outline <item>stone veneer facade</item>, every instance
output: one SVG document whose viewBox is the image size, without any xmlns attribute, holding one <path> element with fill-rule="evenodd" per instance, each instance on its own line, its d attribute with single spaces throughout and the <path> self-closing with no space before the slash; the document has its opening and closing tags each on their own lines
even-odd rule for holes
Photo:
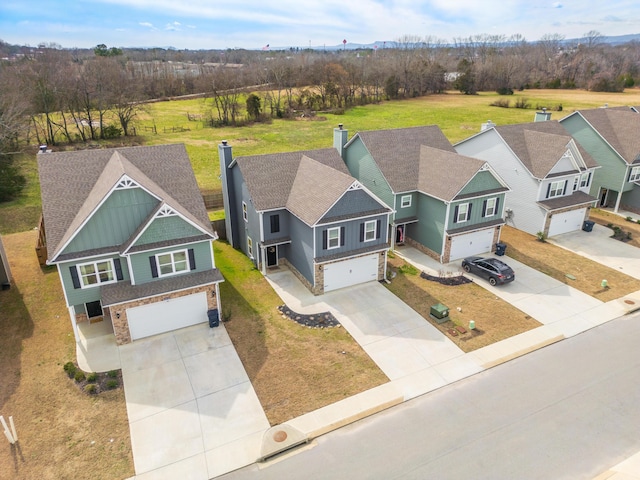
<svg viewBox="0 0 640 480">
<path fill-rule="evenodd" d="M 423 245 L 408 237 L 405 239 L 406 243 L 424 253 L 430 257 L 440 262 L 440 255 L 432 250 Z M 450 256 L 451 244 L 452 236 L 447 236 L 445 241 L 445 245 L 441 263 L 445 264 L 450 262 Z M 500 232 L 501 226 L 496 226 L 494 229 L 492 244 L 492 251 L 494 251 L 493 247 L 499 240 L 500 236 Z"/>
<path fill-rule="evenodd" d="M 177 298 L 201 292 L 207 292 L 207 305 L 208 309 L 217 309 L 216 284 L 212 284 L 175 292 L 170 292 L 148 298 L 138 299 L 104 308 L 104 314 L 110 317 L 112 322 L 115 337 L 118 346 L 132 342 L 128 324 L 127 313 L 127 309 L 144 305 L 147 305 L 171 298 Z"/>
</svg>

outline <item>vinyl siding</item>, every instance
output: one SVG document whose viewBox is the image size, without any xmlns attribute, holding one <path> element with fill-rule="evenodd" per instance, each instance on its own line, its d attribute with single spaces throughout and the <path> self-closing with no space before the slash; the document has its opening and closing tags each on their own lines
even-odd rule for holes
<svg viewBox="0 0 640 480">
<path fill-rule="evenodd" d="M 347 148 L 344 155 L 346 165 L 353 177 L 354 177 L 387 205 L 394 208 L 394 196 L 392 191 L 386 180 L 377 166 L 373 158 L 359 138 L 356 138 Z"/>
<path fill-rule="evenodd" d="M 562 120 L 560 123 L 566 128 L 573 137 L 595 160 L 602 168 L 596 169 L 592 181 L 591 188 L 589 193 L 594 196 L 598 196 L 601 187 L 617 191 L 620 191 L 623 180 L 626 180 L 627 171 L 626 164 L 617 154 L 579 115 L 575 114 Z M 634 188 L 632 184 L 626 181 L 624 191 L 628 191 Z"/>
<path fill-rule="evenodd" d="M 313 229 L 294 216 L 290 216 L 289 225 L 291 236 L 294 241 L 287 247 L 286 251 L 289 262 L 314 286 L 313 260 L 314 256 L 313 235 Z"/>
<path fill-rule="evenodd" d="M 487 161 L 496 172 L 507 184 L 512 190 L 506 194 L 504 209 L 510 208 L 513 212 L 511 218 L 507 220 L 507 224 L 527 232 L 534 234 L 539 231 L 543 230 L 545 216 L 541 207 L 536 204 L 539 192 L 539 182 L 531 177 L 530 173 L 526 169 L 512 153 L 500 138 L 494 130 L 489 130 L 484 133 L 463 141 L 455 146 L 456 151 L 461 154 Z"/>
<path fill-rule="evenodd" d="M 318 223 L 323 223 L 336 217 L 351 216 L 357 215 L 363 212 L 378 210 L 383 207 L 363 189 L 347 191 L 325 215 Z"/>
<path fill-rule="evenodd" d="M 289 218 L 291 214 L 283 209 L 277 211 L 263 213 L 263 222 L 264 240 L 267 241 L 290 236 Z M 279 232 L 271 233 L 271 216 L 279 215 Z"/>
<path fill-rule="evenodd" d="M 417 216 L 418 209 L 417 205 L 418 205 L 417 197 L 420 195 L 416 191 L 411 193 L 406 193 L 395 195 L 395 205 L 394 207 L 396 211 L 395 218 L 400 220 Z M 402 197 L 407 195 L 411 196 L 411 205 L 408 207 L 402 207 Z"/>
<path fill-rule="evenodd" d="M 202 232 L 177 215 L 167 217 L 155 218 L 135 243 L 135 245 L 143 245 L 156 242 L 169 240 L 186 238 L 201 235 Z"/>
<path fill-rule="evenodd" d="M 185 249 L 194 249 L 196 268 L 193 272 L 199 272 L 209 270 L 213 268 L 211 250 L 211 241 L 204 241 L 198 243 L 190 244 L 183 246 L 179 245 L 167 248 L 155 250 L 147 252 L 143 252 L 131 255 L 131 263 L 133 271 L 133 275 L 136 284 L 141 284 L 146 283 L 160 279 L 152 276 L 149 257 L 155 255 Z M 165 276 L 161 279 L 169 278 Z"/>
<path fill-rule="evenodd" d="M 94 258 L 87 260 L 60 263 L 58 266 L 62 280 L 63 288 L 66 293 L 69 306 L 77 305 L 100 300 L 100 285 L 87 288 L 74 288 L 73 281 L 70 272 L 70 267 L 79 264 L 91 262 L 98 262 L 102 260 L 120 258 L 120 262 L 123 278 L 123 282 L 130 279 L 126 258 L 123 258 L 118 255 L 107 256 Z"/>
<path fill-rule="evenodd" d="M 437 253 L 442 253 L 442 241 L 444 233 L 444 224 L 446 213 L 446 205 L 441 201 L 420 193 L 417 197 L 417 207 L 420 214 L 420 219 L 418 223 L 409 224 L 407 227 L 407 235 L 419 243 L 427 247 Z"/>
<path fill-rule="evenodd" d="M 466 186 L 460 191 L 459 195 L 464 195 L 483 192 L 489 190 L 503 188 L 503 186 L 495 177 L 491 171 L 479 171 Z"/>
<path fill-rule="evenodd" d="M 109 197 L 94 214 L 64 250 L 63 254 L 75 252 L 80 252 L 91 249 L 119 245 L 126 242 L 144 220 L 147 219 L 152 210 L 157 206 L 159 201 L 138 187 L 129 189 L 113 191 Z"/>
<path fill-rule="evenodd" d="M 501 194 L 485 196 L 468 200 L 462 200 L 450 203 L 450 207 L 449 222 L 448 220 L 447 230 L 468 227 L 473 225 L 495 220 L 500 219 L 505 200 L 505 194 L 501 192 Z M 471 212 L 468 220 L 464 222 L 455 223 L 455 211 L 457 206 L 467 203 L 471 206 Z M 484 201 L 490 198 L 498 198 L 498 207 L 497 211 L 493 216 L 487 217 L 483 217 L 483 211 Z"/>
<path fill-rule="evenodd" d="M 316 258 L 321 260 L 324 257 L 339 254 L 347 254 L 351 251 L 377 245 L 382 245 L 386 243 L 387 217 L 386 215 L 379 215 L 362 219 L 361 218 L 333 224 L 329 225 L 321 225 L 315 228 L 316 244 Z M 344 227 L 344 245 L 336 248 L 328 249 L 323 249 L 323 238 L 324 232 L 331 228 L 341 228 Z M 380 229 L 377 233 L 378 238 L 367 242 L 361 241 L 361 225 L 368 221 L 374 221 L 379 222 Z"/>
</svg>

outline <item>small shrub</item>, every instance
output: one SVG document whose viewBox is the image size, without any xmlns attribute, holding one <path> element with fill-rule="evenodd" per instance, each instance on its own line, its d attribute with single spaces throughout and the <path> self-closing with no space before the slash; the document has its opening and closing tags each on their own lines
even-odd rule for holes
<svg viewBox="0 0 640 480">
<path fill-rule="evenodd" d="M 546 242 L 547 235 L 544 232 L 540 231 L 536 233 L 536 238 L 537 236 L 538 241 L 542 242 Z"/>
<path fill-rule="evenodd" d="M 416 275 L 418 274 L 418 270 L 412 265 L 408 264 L 404 264 L 398 268 L 398 271 L 403 274 L 410 275 Z"/>
<path fill-rule="evenodd" d="M 631 222 L 633 222 L 634 221 L 632 217 L 631 216 L 627 216 L 626 219 L 626 221 Z"/>
<path fill-rule="evenodd" d="M 97 380 L 97 374 L 94 372 L 87 374 L 87 378 L 86 378 L 89 383 L 95 383 Z"/>
<path fill-rule="evenodd" d="M 640 220 L 639 218 L 636 222 L 636 223 L 640 224 Z"/>
<path fill-rule="evenodd" d="M 76 368 L 75 364 L 72 362 L 67 362 L 63 367 L 64 370 L 70 378 L 74 378 L 77 369 Z"/>
<path fill-rule="evenodd" d="M 627 240 L 631 240 L 632 236 L 632 232 L 626 232 L 626 236 Z"/>
<path fill-rule="evenodd" d="M 506 99 L 497 99 L 490 104 L 490 106 L 494 106 L 502 108 L 510 108 L 510 100 Z"/>
<path fill-rule="evenodd" d="M 92 383 L 85 385 L 84 390 L 86 393 L 90 394 L 94 394 L 97 392 L 97 388 L 96 384 Z"/>
<path fill-rule="evenodd" d="M 526 98 L 518 98 L 515 103 L 515 108 L 523 109 L 527 109 L 530 108 L 531 104 L 529 102 Z"/>
<path fill-rule="evenodd" d="M 512 95 L 514 94 L 513 89 L 512 89 L 509 87 L 501 87 L 497 89 L 496 88 L 496 93 L 498 93 L 500 95 Z"/>
<path fill-rule="evenodd" d="M 606 226 L 611 229 L 613 229 L 613 225 L 612 223 L 608 223 Z"/>
<path fill-rule="evenodd" d="M 106 388 L 109 389 L 113 389 L 117 387 L 118 387 L 118 381 L 115 379 L 109 379 L 106 383 Z"/>
<path fill-rule="evenodd" d="M 75 373 L 74 378 L 76 382 L 81 382 L 85 380 L 86 378 L 86 377 L 83 371 L 79 370 L 78 369 Z"/>
<path fill-rule="evenodd" d="M 118 371 L 116 370 L 112 370 L 107 373 L 108 378 L 109 377 L 112 378 L 116 378 L 118 375 Z"/>
</svg>

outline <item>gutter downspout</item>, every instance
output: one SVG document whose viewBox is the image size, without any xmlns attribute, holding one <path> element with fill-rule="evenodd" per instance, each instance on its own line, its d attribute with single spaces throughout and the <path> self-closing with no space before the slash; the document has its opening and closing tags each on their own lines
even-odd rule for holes
<svg viewBox="0 0 640 480">
<path fill-rule="evenodd" d="M 629 173 L 629 166 L 628 164 L 625 168 L 625 175 L 624 175 L 621 187 L 616 199 L 616 203 L 614 209 L 614 213 L 618 214 L 618 211 L 624 186 L 628 177 Z"/>
<path fill-rule="evenodd" d="M 445 202 L 447 207 L 446 209 L 445 220 L 443 227 L 443 234 L 441 250 L 440 258 L 440 262 L 442 265 L 443 261 L 443 256 L 446 243 L 447 234 L 450 211 L 451 203 L 449 202 Z"/>
</svg>

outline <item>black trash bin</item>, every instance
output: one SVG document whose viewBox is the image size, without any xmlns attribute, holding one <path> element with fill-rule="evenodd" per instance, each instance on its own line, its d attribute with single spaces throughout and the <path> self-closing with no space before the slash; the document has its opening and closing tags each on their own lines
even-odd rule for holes
<svg viewBox="0 0 640 480">
<path fill-rule="evenodd" d="M 210 328 L 218 327 L 219 325 L 219 314 L 218 309 L 211 309 L 213 310 L 208 310 L 207 313 Z"/>
<path fill-rule="evenodd" d="M 498 242 L 500 243 L 496 243 L 496 247 L 495 252 L 496 255 L 501 256 L 505 255 L 507 245 L 503 243 Z"/>
<path fill-rule="evenodd" d="M 586 221 L 583 222 L 582 230 L 586 232 L 591 232 L 593 228 L 595 222 L 586 220 L 588 221 Z"/>
</svg>

